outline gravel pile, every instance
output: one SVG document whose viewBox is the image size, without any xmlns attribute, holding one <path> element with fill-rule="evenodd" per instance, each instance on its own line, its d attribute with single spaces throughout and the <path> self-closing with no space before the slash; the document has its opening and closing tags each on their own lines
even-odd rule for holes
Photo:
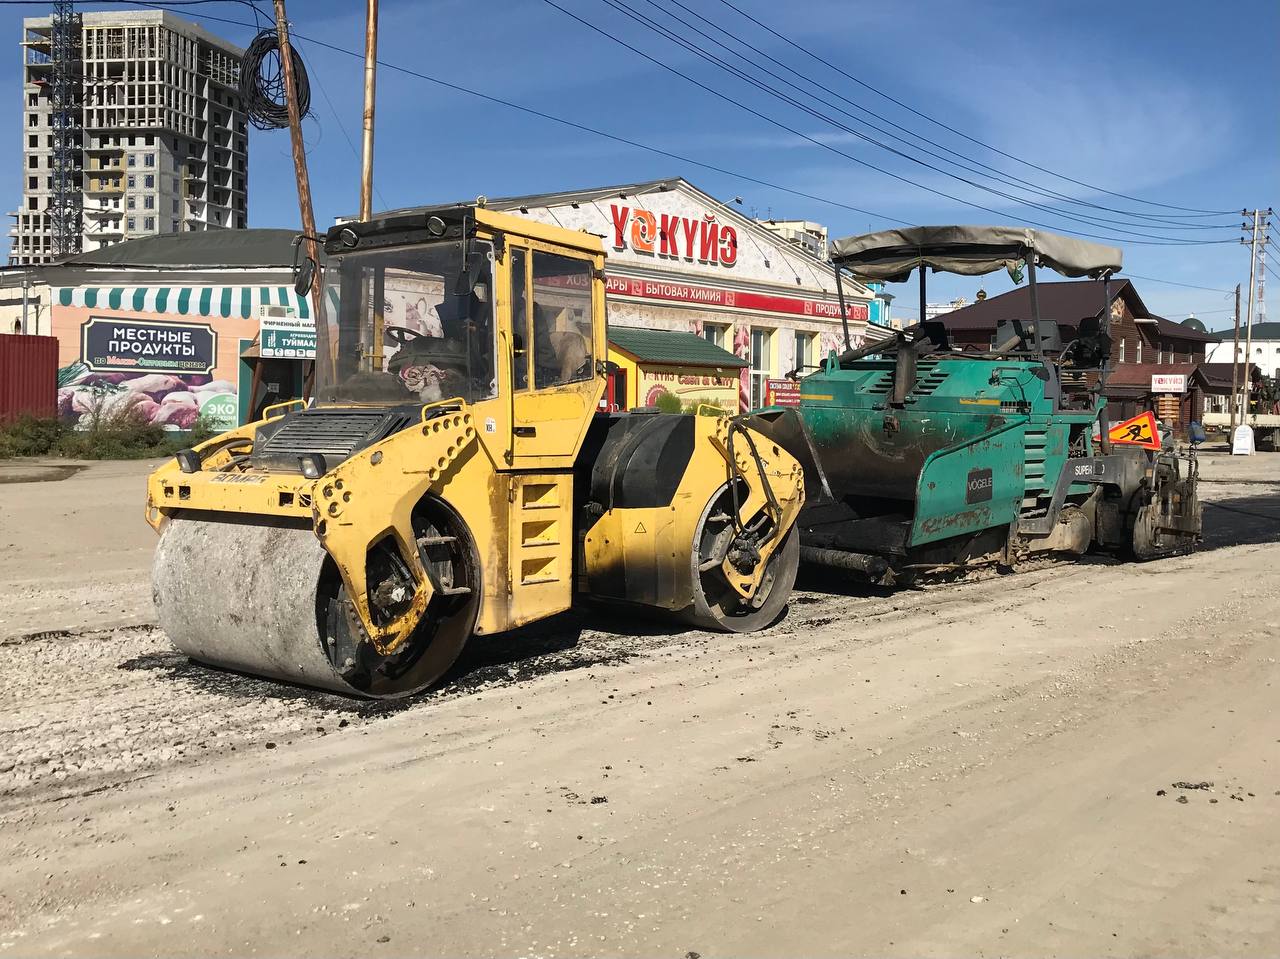
<svg viewBox="0 0 1280 959">
<path fill-rule="evenodd" d="M 442 698 L 462 696 L 564 670 L 625 663 L 640 647 L 672 641 L 665 633 L 630 636 L 583 630 L 575 617 L 566 617 L 510 637 L 474 639 L 453 671 L 437 689 L 405 701 L 373 702 L 259 679 L 194 663 L 172 648 L 159 628 L 149 626 L 97 631 L 52 631 L 0 641 L 0 814 L 34 801 L 64 798 L 109 788 L 166 768 L 239 749 L 269 749 L 317 736 L 349 731 L 407 709 L 425 710 Z M 707 641 L 707 634 L 689 633 L 679 640 Z"/>
<path fill-rule="evenodd" d="M 5 641 L 0 651 L 0 811 L 35 798 L 57 798 L 78 794 L 145 775 L 150 770 L 201 755 L 233 750 L 269 740 L 319 734 L 338 722 L 334 707 L 312 693 L 285 687 L 274 690 L 261 682 L 196 666 L 174 651 L 158 629 L 148 627 L 95 632 L 42 634 Z M 338 702 L 338 711 L 354 712 L 358 704 Z"/>
</svg>

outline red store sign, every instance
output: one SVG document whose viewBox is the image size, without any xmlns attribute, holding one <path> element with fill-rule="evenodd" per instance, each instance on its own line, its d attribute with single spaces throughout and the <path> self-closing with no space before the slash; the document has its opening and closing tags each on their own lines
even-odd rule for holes
<svg viewBox="0 0 1280 959">
<path fill-rule="evenodd" d="M 621 277 L 609 275 L 606 279 L 607 294 L 731 308 L 829 318 L 840 318 L 839 304 L 825 301 L 723 289 L 683 283 Z M 852 320 L 867 320 L 869 313 L 866 303 L 846 304 L 847 317 Z"/>
<path fill-rule="evenodd" d="M 737 228 L 727 224 L 718 224 L 714 213 L 706 213 L 701 220 L 665 213 L 657 215 L 649 211 L 611 204 L 614 250 L 624 250 L 630 245 L 632 252 L 730 267 L 736 263 L 738 252 Z"/>
</svg>

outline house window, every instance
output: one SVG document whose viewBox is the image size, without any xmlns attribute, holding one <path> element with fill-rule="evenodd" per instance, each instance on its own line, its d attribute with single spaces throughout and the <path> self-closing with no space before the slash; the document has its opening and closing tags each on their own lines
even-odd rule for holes
<svg viewBox="0 0 1280 959">
<path fill-rule="evenodd" d="M 155 217 L 145 217 L 145 230 L 151 231 L 155 229 Z"/>
<path fill-rule="evenodd" d="M 155 199 L 153 195 L 148 195 L 144 197 L 144 208 L 149 210 L 154 209 L 155 205 Z"/>
<path fill-rule="evenodd" d="M 129 175 L 127 178 L 127 187 L 130 189 L 136 189 L 136 177 L 133 175 Z"/>
<path fill-rule="evenodd" d="M 148 189 L 153 189 L 155 185 L 155 176 L 149 174 L 144 176 L 144 187 Z"/>
<path fill-rule="evenodd" d="M 144 162 L 145 166 L 149 167 L 153 167 L 155 164 L 155 154 L 150 152 L 145 154 L 144 158 Z"/>
<path fill-rule="evenodd" d="M 795 331 L 795 356 L 794 369 L 802 374 L 806 368 L 815 364 L 814 347 L 815 335 L 801 331 Z"/>
<path fill-rule="evenodd" d="M 135 217 L 128 217 L 126 221 L 128 231 L 134 231 L 136 222 Z"/>
<path fill-rule="evenodd" d="M 703 329 L 703 336 L 705 340 L 720 348 L 724 348 L 727 326 L 719 324 L 709 323 L 705 323 Z"/>
<path fill-rule="evenodd" d="M 753 410 L 764 405 L 767 389 L 767 383 L 771 370 L 772 329 L 752 328 L 750 340 L 751 344 L 750 366 L 750 405 Z"/>
<path fill-rule="evenodd" d="M 131 153 L 127 157 L 127 167 L 132 168 L 136 167 L 136 155 Z"/>
<path fill-rule="evenodd" d="M 1124 363 L 1126 360 L 1126 339 L 1121 338 L 1119 345 L 1118 363 Z"/>
<path fill-rule="evenodd" d="M 30 148 L 38 148 L 39 143 L 39 139 L 38 135 L 29 135 L 28 142 Z"/>
<path fill-rule="evenodd" d="M 1143 344 L 1141 338 L 1136 341 L 1135 348 L 1135 364 L 1142 364 Z"/>
</svg>

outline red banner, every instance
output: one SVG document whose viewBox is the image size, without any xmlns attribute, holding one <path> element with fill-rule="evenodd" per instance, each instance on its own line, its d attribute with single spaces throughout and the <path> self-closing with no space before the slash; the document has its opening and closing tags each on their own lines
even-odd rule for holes
<svg viewBox="0 0 1280 959">
<path fill-rule="evenodd" d="M 608 275 L 605 285 L 609 294 L 731 308 L 754 310 L 818 317 L 840 318 L 839 304 L 825 301 L 732 290 L 662 280 L 636 279 Z M 846 304 L 848 318 L 852 320 L 868 320 L 868 308 L 865 303 Z"/>
<path fill-rule="evenodd" d="M 766 382 L 766 406 L 800 407 L 801 403 L 801 387 L 798 381 L 783 378 L 779 379 L 769 378 Z"/>
</svg>

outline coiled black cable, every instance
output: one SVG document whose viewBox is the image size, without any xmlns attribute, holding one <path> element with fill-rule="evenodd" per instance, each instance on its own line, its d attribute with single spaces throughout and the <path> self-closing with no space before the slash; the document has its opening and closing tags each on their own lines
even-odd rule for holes
<svg viewBox="0 0 1280 959">
<path fill-rule="evenodd" d="M 248 46 L 243 57 L 240 74 L 240 92 L 249 119 L 256 129 L 265 130 L 285 128 L 289 125 L 289 119 L 279 41 L 276 31 L 268 29 L 259 33 Z M 308 76 L 302 59 L 295 46 L 290 48 L 300 117 L 305 117 L 310 109 L 310 92 Z"/>
</svg>

